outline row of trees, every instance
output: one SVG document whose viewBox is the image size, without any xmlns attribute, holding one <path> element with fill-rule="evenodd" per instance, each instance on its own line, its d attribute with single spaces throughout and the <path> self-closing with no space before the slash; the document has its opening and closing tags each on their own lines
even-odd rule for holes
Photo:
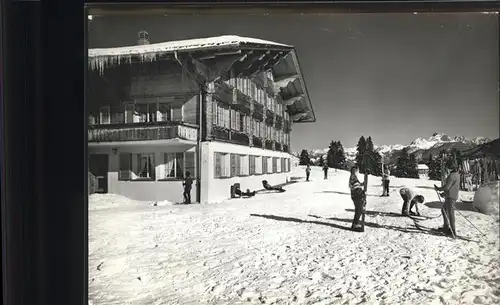
<svg viewBox="0 0 500 305">
<path fill-rule="evenodd" d="M 318 166 L 324 166 L 326 162 L 326 164 L 331 168 L 342 169 L 346 169 L 346 159 L 344 150 L 343 146 L 340 141 L 332 141 L 329 147 L 326 160 L 324 158 L 322 154 L 318 161 Z M 312 163 L 308 152 L 305 148 L 301 152 L 299 159 L 299 165 L 312 165 Z"/>
<path fill-rule="evenodd" d="M 448 174 L 442 170 L 444 170 L 443 166 L 446 161 L 450 159 L 454 160 L 457 165 L 462 164 L 464 159 L 462 156 L 461 151 L 454 148 L 448 151 L 444 149 L 440 151 L 436 157 L 430 154 L 427 161 L 427 165 L 429 169 L 428 175 L 430 180 L 440 180 Z"/>
</svg>

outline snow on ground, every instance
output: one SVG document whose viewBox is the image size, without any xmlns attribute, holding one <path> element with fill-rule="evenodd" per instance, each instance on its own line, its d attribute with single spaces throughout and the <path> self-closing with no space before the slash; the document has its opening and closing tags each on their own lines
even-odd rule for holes
<svg viewBox="0 0 500 305">
<path fill-rule="evenodd" d="M 143 203 L 135 204 L 115 201 L 104 208 L 91 210 L 89 214 L 89 298 L 93 305 L 106 304 L 261 304 L 496 304 L 500 302 L 500 293 L 498 223 L 492 217 L 468 210 L 463 203 L 461 213 L 488 236 L 484 238 L 457 212 L 457 229 L 459 235 L 471 237 L 475 242 L 456 240 L 415 230 L 411 219 L 397 216 L 401 209 L 401 199 L 398 192 L 401 186 L 410 186 L 425 196 L 430 205 L 421 207 L 422 215 L 439 216 L 438 199 L 432 187 L 433 181 L 391 178 L 391 197 L 381 197 L 380 178 L 370 177 L 367 201 L 366 229 L 364 233 L 350 232 L 353 206 L 347 188 L 348 172 L 331 172 L 331 177 L 325 181 L 319 168 L 313 168 L 310 182 L 301 181 L 286 187 L 287 192 L 278 194 L 257 194 L 254 198 L 229 200 L 218 204 L 169 205 L 159 206 Z M 423 222 L 427 227 L 441 226 L 441 217 Z M 88 204 L 97 206 L 101 196 L 93 195 Z M 304 175 L 300 168 L 296 175 Z"/>
</svg>

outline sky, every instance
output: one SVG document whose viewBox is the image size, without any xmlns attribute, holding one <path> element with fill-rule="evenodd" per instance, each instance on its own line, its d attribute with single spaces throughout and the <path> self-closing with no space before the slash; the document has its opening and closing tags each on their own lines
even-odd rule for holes
<svg viewBox="0 0 500 305">
<path fill-rule="evenodd" d="M 427 138 L 436 132 L 473 138 L 479 136 L 499 138 L 499 16 L 476 13 L 456 14 L 328 14 L 306 15 L 263 14 L 253 15 L 148 15 L 95 17 L 89 24 L 88 47 L 93 48 L 117 47 L 136 44 L 138 31 L 148 31 L 151 43 L 223 35 L 236 35 L 264 39 L 295 46 L 316 116 L 316 123 L 295 123 L 292 128 L 291 141 L 292 150 L 326 148 L 332 140 L 341 141 L 344 147 L 354 147 L 361 135 L 371 136 L 375 145 L 407 144 L 419 137 Z"/>
</svg>

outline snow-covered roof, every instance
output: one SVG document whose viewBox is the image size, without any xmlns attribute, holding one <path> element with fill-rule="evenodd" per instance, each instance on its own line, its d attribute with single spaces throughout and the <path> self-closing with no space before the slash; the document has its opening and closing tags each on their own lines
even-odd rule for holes
<svg viewBox="0 0 500 305">
<path fill-rule="evenodd" d="M 427 170 L 429 169 L 427 165 L 425 164 L 418 164 L 418 169 L 421 170 Z"/>
<path fill-rule="evenodd" d="M 89 65 L 94 68 L 100 66 L 103 61 L 108 62 L 114 62 L 119 64 L 122 61 L 129 62 L 132 57 L 138 56 L 142 60 L 153 60 L 156 56 L 176 52 L 215 49 L 219 49 L 225 47 L 234 47 L 246 44 L 270 46 L 285 48 L 293 48 L 293 46 L 255 38 L 242 37 L 234 35 L 225 35 L 223 36 L 172 41 L 150 44 L 110 48 L 96 48 L 88 50 Z"/>
</svg>

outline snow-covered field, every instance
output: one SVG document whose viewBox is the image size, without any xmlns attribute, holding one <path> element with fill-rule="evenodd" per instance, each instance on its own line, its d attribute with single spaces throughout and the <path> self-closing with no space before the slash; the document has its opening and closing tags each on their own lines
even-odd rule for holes
<svg viewBox="0 0 500 305">
<path fill-rule="evenodd" d="M 429 206 L 421 206 L 421 213 L 430 216 L 439 215 L 438 198 L 432 187 L 433 181 L 391 178 L 391 197 L 381 197 L 380 178 L 370 176 L 367 202 L 366 229 L 364 233 L 350 232 L 353 209 L 347 186 L 348 172 L 331 171 L 329 180 L 323 180 L 321 169 L 313 167 L 312 182 L 303 181 L 287 186 L 287 192 L 279 194 L 257 194 L 254 198 L 229 200 L 219 204 L 170 205 L 166 203 L 134 202 L 116 195 L 92 195 L 89 202 L 89 303 L 94 305 L 111 304 L 157 305 L 162 304 L 462 304 L 496 304 L 500 303 L 499 246 L 499 225 L 495 218 L 467 210 L 467 204 L 459 204 L 462 214 L 488 236 L 483 238 L 460 214 L 456 213 L 458 234 L 472 238 L 475 242 L 456 240 L 415 230 L 412 219 L 399 217 L 402 202 L 398 192 L 401 186 L 410 186 L 425 196 Z M 435 227 L 442 225 L 441 217 L 423 222 L 426 226 Z M 473 194 L 462 194 L 469 201 Z M 304 176 L 300 168 L 296 175 Z"/>
</svg>

